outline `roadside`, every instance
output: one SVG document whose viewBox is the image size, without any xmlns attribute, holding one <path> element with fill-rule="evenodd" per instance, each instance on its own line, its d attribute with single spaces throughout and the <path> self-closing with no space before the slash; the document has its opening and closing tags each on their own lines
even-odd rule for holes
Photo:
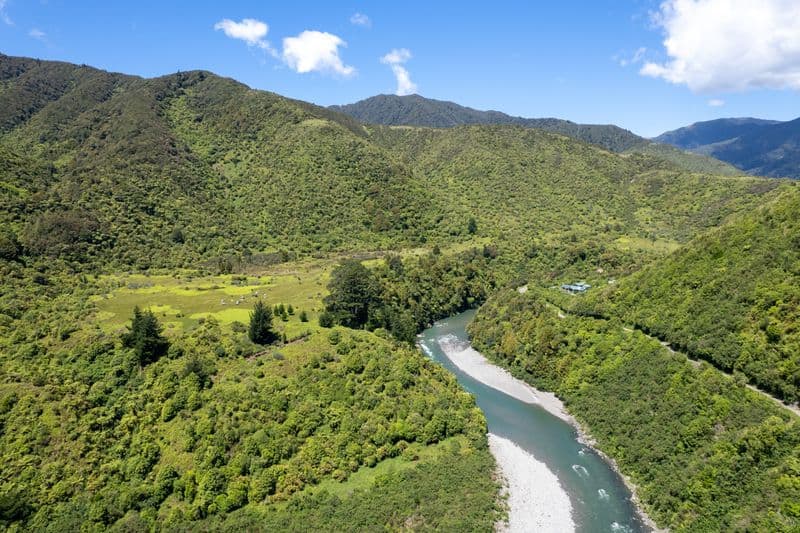
<svg viewBox="0 0 800 533">
<path fill-rule="evenodd" d="M 705 363 L 730 379 L 734 379 L 734 375 L 719 368 L 707 361 L 693 358 L 686 353 L 673 349 L 670 343 L 646 333 L 640 327 L 635 326 L 623 326 L 622 330 L 627 333 L 638 332 L 648 338 L 657 342 L 671 353 L 684 356 L 693 367 L 699 368 Z M 787 404 L 765 391 L 747 382 L 746 387 L 768 399 L 797 416 L 800 417 L 800 407 L 797 403 L 793 404 Z M 573 315 L 573 313 L 563 309 L 548 301 L 547 304 L 555 310 L 559 319 L 565 319 L 568 314 Z M 528 291 L 525 285 L 525 292 L 518 290 L 521 294 Z"/>
</svg>

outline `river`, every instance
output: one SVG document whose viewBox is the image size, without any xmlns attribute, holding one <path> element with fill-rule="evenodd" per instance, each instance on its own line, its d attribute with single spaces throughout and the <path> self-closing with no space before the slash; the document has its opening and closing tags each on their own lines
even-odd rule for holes
<svg viewBox="0 0 800 533">
<path fill-rule="evenodd" d="M 489 432 L 512 442 L 546 466 L 557 478 L 571 505 L 571 518 L 577 532 L 638 532 L 651 531 L 640 518 L 632 501 L 630 492 L 619 476 L 602 457 L 589 447 L 579 442 L 576 429 L 568 423 L 550 413 L 538 405 L 524 402 L 480 382 L 461 371 L 447 356 L 439 343 L 444 337 L 452 341 L 454 335 L 460 342 L 468 343 L 466 327 L 474 315 L 474 311 L 468 311 L 437 323 L 420 335 L 419 343 L 423 351 L 454 374 L 462 386 L 476 397 L 477 403 L 486 416 Z"/>
</svg>

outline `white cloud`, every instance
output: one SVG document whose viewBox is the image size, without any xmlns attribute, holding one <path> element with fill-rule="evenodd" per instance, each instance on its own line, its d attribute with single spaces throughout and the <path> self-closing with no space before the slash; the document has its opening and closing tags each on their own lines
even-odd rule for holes
<svg viewBox="0 0 800 533">
<path fill-rule="evenodd" d="M 645 47 L 639 47 L 633 54 L 629 56 L 616 55 L 612 58 L 618 62 L 620 66 L 625 67 L 629 65 L 638 64 L 643 60 L 647 50 Z"/>
<path fill-rule="evenodd" d="M 7 25 L 15 25 L 11 19 L 6 12 L 5 8 L 7 4 L 7 0 L 0 0 L 0 19 Z"/>
<path fill-rule="evenodd" d="M 223 19 L 214 25 L 214 30 L 221 30 L 230 38 L 241 40 L 246 42 L 248 46 L 260 48 L 274 54 L 274 51 L 265 39 L 269 29 L 268 25 L 261 21 L 254 19 L 246 18 L 238 22 L 228 19 Z"/>
<path fill-rule="evenodd" d="M 721 99 L 712 99 L 708 100 L 707 104 L 712 107 L 721 107 L 725 105 L 725 101 Z"/>
<path fill-rule="evenodd" d="M 408 49 L 403 48 L 401 49 L 395 49 L 383 56 L 379 61 L 390 66 L 395 76 L 397 83 L 396 94 L 400 96 L 417 93 L 417 85 L 411 81 L 409 71 L 401 65 L 413 57 Z"/>
<path fill-rule="evenodd" d="M 289 67 L 299 73 L 306 73 L 314 71 L 321 72 L 329 72 L 344 76 L 351 76 L 357 71 L 354 67 L 344 64 L 339 55 L 339 46 L 345 47 L 346 43 L 339 37 L 330 33 L 306 30 L 295 37 L 283 38 L 283 59 Z"/>
<path fill-rule="evenodd" d="M 371 27 L 372 23 L 370 18 L 366 15 L 358 12 L 353 14 L 350 18 L 350 22 L 354 25 L 366 27 Z"/>
<path fill-rule="evenodd" d="M 694 91 L 738 91 L 756 88 L 790 88 L 800 90 L 800 3 L 796 0 L 664 0 L 654 18 L 656 25 L 662 28 L 665 34 L 664 46 L 669 59 L 662 63 L 646 62 L 640 70 L 642 75 L 663 79 L 674 84 L 684 84 Z"/>
<path fill-rule="evenodd" d="M 404 63 L 412 57 L 411 52 L 407 49 L 403 48 L 401 49 L 394 49 L 390 52 L 385 55 L 381 58 L 381 62 L 387 64 Z"/>
<path fill-rule="evenodd" d="M 32 28 L 28 33 L 29 36 L 33 38 L 41 41 L 44 42 L 46 41 L 46 33 L 36 28 Z"/>
</svg>

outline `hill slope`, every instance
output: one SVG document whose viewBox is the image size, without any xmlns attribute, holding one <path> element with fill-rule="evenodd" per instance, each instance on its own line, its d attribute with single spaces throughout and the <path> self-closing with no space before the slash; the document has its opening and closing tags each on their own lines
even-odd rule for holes
<svg viewBox="0 0 800 533">
<path fill-rule="evenodd" d="M 516 126 L 473 126 L 448 129 L 365 127 L 346 115 L 254 89 L 200 70 L 151 79 L 112 74 L 81 66 L 0 56 L 0 71 L 4 75 L 0 106 L 6 113 L 0 145 L 11 160 L 40 176 L 35 180 L 3 176 L 3 229 L 23 245 L 25 253 L 139 267 L 255 261 L 263 254 L 372 249 L 470 239 L 466 226 L 471 217 L 481 222 L 479 234 L 497 239 L 507 230 L 517 235 L 531 227 L 555 246 L 561 238 L 581 239 L 590 236 L 604 242 L 622 235 L 684 241 L 696 231 L 753 202 L 771 187 L 753 181 L 691 175 L 661 158 L 613 154 L 564 136 Z M 708 203 L 699 205 L 694 190 L 700 178 Z M 691 220 L 667 213 L 666 206 L 684 213 Z M 521 237 L 530 243 L 533 233 Z"/>
<path fill-rule="evenodd" d="M 461 126 L 447 129 L 397 127 L 370 127 L 371 138 L 377 143 L 391 149 L 410 165 L 430 197 L 438 197 L 447 214 L 441 221 L 443 231 L 454 236 L 463 232 L 471 216 L 478 222 L 479 234 L 491 236 L 500 245 L 525 247 L 528 255 L 550 250 L 561 255 L 568 249 L 585 258 L 614 257 L 614 240 L 623 236 L 645 239 L 685 242 L 700 231 L 719 223 L 731 213 L 758 203 L 763 195 L 779 185 L 776 181 L 742 176 L 730 178 L 687 172 L 661 159 L 638 153 L 618 155 L 570 138 L 520 126 Z M 559 263 L 573 260 L 562 256 Z"/>
<path fill-rule="evenodd" d="M 655 143 L 637 145 L 627 150 L 626 153 L 639 153 L 661 158 L 674 164 L 680 168 L 693 172 L 704 172 L 712 174 L 733 176 L 745 174 L 745 172 L 727 163 L 709 156 L 680 149 L 668 144 Z"/>
<path fill-rule="evenodd" d="M 791 187 L 756 211 L 745 214 L 702 236 L 663 260 L 652 264 L 607 291 L 606 300 L 600 299 L 599 306 L 605 312 L 638 325 L 695 357 L 705 359 L 727 372 L 740 372 L 756 385 L 789 402 L 800 400 L 800 313 L 800 226 L 797 215 L 800 210 L 800 187 Z"/>
<path fill-rule="evenodd" d="M 347 114 L 365 123 L 385 125 L 406 125 L 442 128 L 463 125 L 489 124 L 496 125 L 514 125 L 539 129 L 568 136 L 618 152 L 643 142 L 642 138 L 628 131 L 613 125 L 590 125 L 578 124 L 565 120 L 550 118 L 533 119 L 511 116 L 498 111 L 481 111 L 459 105 L 455 103 L 425 98 L 419 95 L 400 96 L 392 95 L 378 95 L 355 103 L 346 105 L 331 106 L 331 109 Z"/>
<path fill-rule="evenodd" d="M 88 67 L 0 56 L 0 71 L 4 76 L 0 102 L 3 112 L 0 142 L 8 153 L 48 162 L 51 178 L 47 185 L 33 186 L 17 179 L 18 194 L 4 197 L 4 212 L 20 212 L 19 203 L 25 203 L 24 213 L 7 221 L 31 250 L 48 254 L 92 255 L 124 264 L 164 264 L 215 256 L 281 249 L 309 250 L 383 246 L 397 241 L 409 243 L 424 220 L 414 183 L 409 181 L 411 172 L 366 139 L 362 128 L 348 117 L 262 91 L 252 91 L 242 84 L 204 72 L 182 73 L 149 80 L 105 73 Z M 54 237 L 50 229 L 64 219 L 73 231 Z M 160 250 L 155 256 L 144 250 Z"/>
<path fill-rule="evenodd" d="M 748 118 L 722 119 L 697 123 L 687 127 L 665 133 L 654 139 L 658 142 L 665 143 L 717 158 L 751 174 L 778 177 L 800 178 L 800 119 L 786 122 L 771 121 Z"/>
</svg>

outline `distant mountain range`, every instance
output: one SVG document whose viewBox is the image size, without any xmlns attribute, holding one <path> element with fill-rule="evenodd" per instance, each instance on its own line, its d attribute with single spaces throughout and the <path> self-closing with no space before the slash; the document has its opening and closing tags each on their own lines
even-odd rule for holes
<svg viewBox="0 0 800 533">
<path fill-rule="evenodd" d="M 800 179 L 800 118 L 785 122 L 747 118 L 728 118 L 696 123 L 689 126 L 665 133 L 655 138 L 656 142 L 669 144 L 685 150 L 713 157 L 731 164 L 747 173 L 775 177 L 788 177 Z"/>
<path fill-rule="evenodd" d="M 615 152 L 622 152 L 638 145 L 647 144 L 647 140 L 629 131 L 614 125 L 594 125 L 578 124 L 567 120 L 552 118 L 530 118 L 516 117 L 497 111 L 480 111 L 451 102 L 426 98 L 419 95 L 398 96 L 394 95 L 378 95 L 352 104 L 331 106 L 330 108 L 355 118 L 366 123 L 396 126 L 449 127 L 464 125 L 490 124 L 495 125 L 514 125 L 535 128 L 572 137 L 589 143 L 598 145 Z"/>
</svg>

